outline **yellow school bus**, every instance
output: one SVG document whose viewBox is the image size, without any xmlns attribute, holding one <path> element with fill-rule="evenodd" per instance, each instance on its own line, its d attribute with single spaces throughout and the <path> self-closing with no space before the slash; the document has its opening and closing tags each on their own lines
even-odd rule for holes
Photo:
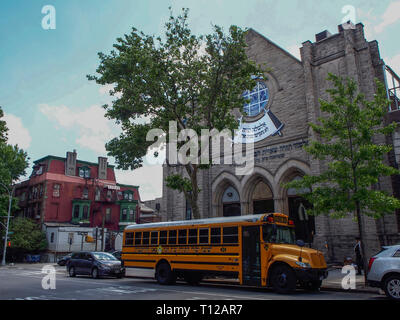
<svg viewBox="0 0 400 320">
<path fill-rule="evenodd" d="M 286 215 L 279 213 L 265 214 L 166 222 L 131 225 L 126 227 L 124 231 L 122 255 L 122 260 L 126 268 L 148 268 L 155 269 L 155 277 L 159 284 L 174 284 L 177 278 L 181 278 L 191 284 L 197 284 L 203 277 L 216 276 L 231 278 L 238 278 L 241 285 L 262 286 L 272 286 L 277 292 L 284 293 L 294 291 L 297 285 L 307 289 L 316 290 L 320 287 L 322 280 L 327 277 L 327 267 L 323 254 L 316 250 L 304 247 L 304 243 L 295 240 L 294 223 Z"/>
</svg>

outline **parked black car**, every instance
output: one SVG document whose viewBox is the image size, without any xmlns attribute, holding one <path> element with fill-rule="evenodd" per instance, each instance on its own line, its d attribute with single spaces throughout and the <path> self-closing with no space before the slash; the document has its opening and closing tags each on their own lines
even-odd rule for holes
<svg viewBox="0 0 400 320">
<path fill-rule="evenodd" d="M 115 276 L 118 278 L 122 278 L 125 274 L 125 268 L 121 264 L 121 262 L 112 255 L 108 253 L 102 252 L 80 252 L 76 253 L 73 253 L 70 259 L 67 264 L 67 270 L 71 278 L 77 275 L 90 275 L 94 278 L 97 278 L 101 276 Z"/>
<path fill-rule="evenodd" d="M 69 254 L 62 257 L 58 260 L 57 264 L 61 266 L 65 266 L 71 257 L 72 255 L 72 253 L 69 253 Z"/>
</svg>

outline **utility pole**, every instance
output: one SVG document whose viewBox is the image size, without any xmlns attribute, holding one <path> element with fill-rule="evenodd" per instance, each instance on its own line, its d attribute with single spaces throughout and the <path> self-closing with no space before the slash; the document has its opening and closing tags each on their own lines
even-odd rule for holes
<svg viewBox="0 0 400 320">
<path fill-rule="evenodd" d="M 15 186 L 13 186 L 11 193 L 8 187 L 7 189 L 7 186 L 0 182 L 0 186 L 1 184 L 7 191 L 9 195 L 9 203 L 7 219 L 5 237 L 4 241 L 4 245 L 2 261 L 1 265 L 4 266 L 6 265 L 6 253 L 8 237 L 9 224 L 11 208 L 12 201 L 12 197 L 14 192 Z"/>
</svg>

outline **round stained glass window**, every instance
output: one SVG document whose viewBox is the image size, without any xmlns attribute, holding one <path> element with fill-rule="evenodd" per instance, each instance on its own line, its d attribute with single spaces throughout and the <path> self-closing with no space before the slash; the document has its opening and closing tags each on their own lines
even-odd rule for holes
<svg viewBox="0 0 400 320">
<path fill-rule="evenodd" d="M 249 116 L 257 116 L 264 109 L 267 104 L 269 100 L 269 92 L 268 88 L 264 82 L 258 81 L 256 86 L 251 92 L 247 90 L 241 95 L 246 99 L 250 102 L 249 103 L 245 103 L 244 108 L 244 112 Z"/>
</svg>

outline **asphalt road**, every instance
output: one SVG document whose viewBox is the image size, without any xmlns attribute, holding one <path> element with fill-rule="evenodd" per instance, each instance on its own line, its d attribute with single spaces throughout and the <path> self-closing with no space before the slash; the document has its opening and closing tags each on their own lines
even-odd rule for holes
<svg viewBox="0 0 400 320">
<path fill-rule="evenodd" d="M 55 289 L 43 289 L 42 284 L 43 277 L 47 275 L 42 272 L 42 265 L 6 267 L 0 268 L 0 300 L 7 300 L 182 300 L 312 300 L 386 300 L 384 296 L 372 293 L 343 292 L 327 291 L 312 293 L 299 290 L 294 294 L 288 295 L 277 294 L 270 289 L 242 287 L 234 285 L 202 283 L 198 286 L 191 286 L 183 282 L 178 281 L 176 285 L 170 286 L 160 286 L 153 279 L 137 278 L 125 278 L 121 279 L 109 278 L 93 279 L 86 276 L 79 276 L 72 278 L 67 275 L 65 267 L 56 267 Z"/>
</svg>

